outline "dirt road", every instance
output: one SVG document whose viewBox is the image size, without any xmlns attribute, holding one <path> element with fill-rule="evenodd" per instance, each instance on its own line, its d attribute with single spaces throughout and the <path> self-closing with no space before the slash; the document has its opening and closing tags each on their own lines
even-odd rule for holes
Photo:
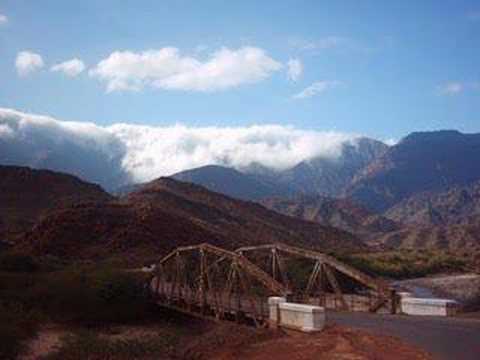
<svg viewBox="0 0 480 360">
<path fill-rule="evenodd" d="M 429 352 L 438 360 L 480 360 L 480 319 L 427 317 L 392 315 L 384 315 L 361 313 L 341 313 L 329 312 L 327 316 L 330 323 L 368 330 L 374 334 L 396 336 L 409 343 L 417 346 Z"/>
</svg>

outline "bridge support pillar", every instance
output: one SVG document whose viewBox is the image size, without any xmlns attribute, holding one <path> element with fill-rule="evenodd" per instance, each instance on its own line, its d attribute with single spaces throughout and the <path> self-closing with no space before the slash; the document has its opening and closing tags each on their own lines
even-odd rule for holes
<svg viewBox="0 0 480 360">
<path fill-rule="evenodd" d="M 280 303 L 284 303 L 288 300 L 284 297 L 269 297 L 268 299 L 269 313 L 269 326 L 272 328 L 277 328 L 280 324 L 280 312 L 279 305 Z"/>
</svg>

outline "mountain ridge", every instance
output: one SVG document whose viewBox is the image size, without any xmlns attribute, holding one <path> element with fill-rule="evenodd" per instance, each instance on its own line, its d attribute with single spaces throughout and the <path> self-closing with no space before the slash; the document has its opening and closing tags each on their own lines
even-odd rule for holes
<svg viewBox="0 0 480 360">
<path fill-rule="evenodd" d="M 380 212 L 386 211 L 390 207 L 416 193 L 427 191 L 436 191 L 443 190 L 456 185 L 467 185 L 480 179 L 480 167 L 476 165 L 475 161 L 480 155 L 480 134 L 463 134 L 457 131 L 426 132 L 412 133 L 397 144 L 389 148 L 383 155 L 376 159 L 356 175 L 351 184 L 344 194 L 374 210 Z"/>
<path fill-rule="evenodd" d="M 35 254 L 49 254 L 68 259 L 99 260 L 118 255 L 128 262 L 136 262 L 169 251 L 174 247 L 207 242 L 230 249 L 245 245 L 281 242 L 320 249 L 324 251 L 357 251 L 368 248 L 361 241 L 349 233 L 335 228 L 282 215 L 268 209 L 257 203 L 235 199 L 194 184 L 180 182 L 170 178 L 160 178 L 145 185 L 138 190 L 126 196 L 108 201 L 80 203 L 53 210 L 37 222 L 35 226 L 22 237 L 21 248 Z"/>
<path fill-rule="evenodd" d="M 111 200 L 112 196 L 107 193 L 98 185 L 86 182 L 72 175 L 48 170 L 38 170 L 25 167 L 0 165 L 0 238 L 12 241 L 21 233 L 27 230 L 45 213 L 49 210 L 67 206 L 73 203 L 90 201 L 99 202 Z"/>
</svg>

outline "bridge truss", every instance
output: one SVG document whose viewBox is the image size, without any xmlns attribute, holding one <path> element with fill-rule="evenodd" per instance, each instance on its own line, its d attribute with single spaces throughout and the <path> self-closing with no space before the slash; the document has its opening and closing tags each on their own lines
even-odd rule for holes
<svg viewBox="0 0 480 360">
<path fill-rule="evenodd" d="M 365 311 L 376 312 L 380 310 L 395 313 L 397 304 L 395 292 L 384 282 L 374 278 L 334 258 L 323 253 L 283 244 L 264 245 L 243 247 L 235 251 L 259 266 L 274 279 L 282 283 L 290 293 L 290 297 L 297 302 L 312 303 L 331 308 L 349 311 Z"/>
<path fill-rule="evenodd" d="M 381 309 L 396 312 L 396 295 L 386 284 L 363 273 L 323 253 L 282 244 L 278 244 L 242 247 L 233 252 L 204 243 L 199 245 L 180 247 L 174 250 L 164 257 L 156 264 L 150 286 L 158 304 L 188 313 L 204 317 L 249 322 L 257 326 L 266 325 L 268 318 L 268 296 L 282 296 L 292 301 L 322 305 L 326 307 L 350 311 L 364 311 L 377 312 Z"/>
<path fill-rule="evenodd" d="M 268 309 L 266 301 L 269 296 L 288 296 L 288 290 L 284 285 L 277 281 L 240 254 L 222 249 L 208 244 L 201 244 L 193 246 L 181 247 L 168 254 L 156 265 L 153 279 L 150 284 L 159 304 L 182 311 L 198 315 L 220 319 L 240 320 L 253 322 L 258 326 L 265 324 L 268 317 Z"/>
</svg>

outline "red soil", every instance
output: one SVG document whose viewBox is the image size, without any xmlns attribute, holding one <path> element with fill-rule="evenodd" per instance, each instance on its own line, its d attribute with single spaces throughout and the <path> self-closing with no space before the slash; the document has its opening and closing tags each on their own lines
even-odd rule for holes
<svg viewBox="0 0 480 360">
<path fill-rule="evenodd" d="M 376 336 L 367 332 L 339 326 L 332 326 L 317 334 L 307 334 L 295 332 L 282 333 L 228 326 L 218 328 L 199 339 L 197 344 L 187 351 L 191 354 L 196 354 L 199 358 L 225 360 L 241 359 L 264 360 L 305 360 L 309 359 L 330 360 L 334 359 L 357 360 L 379 360 L 383 359 L 396 360 L 432 360 L 431 356 L 418 348 L 408 345 L 396 338 L 388 336 Z"/>
</svg>

